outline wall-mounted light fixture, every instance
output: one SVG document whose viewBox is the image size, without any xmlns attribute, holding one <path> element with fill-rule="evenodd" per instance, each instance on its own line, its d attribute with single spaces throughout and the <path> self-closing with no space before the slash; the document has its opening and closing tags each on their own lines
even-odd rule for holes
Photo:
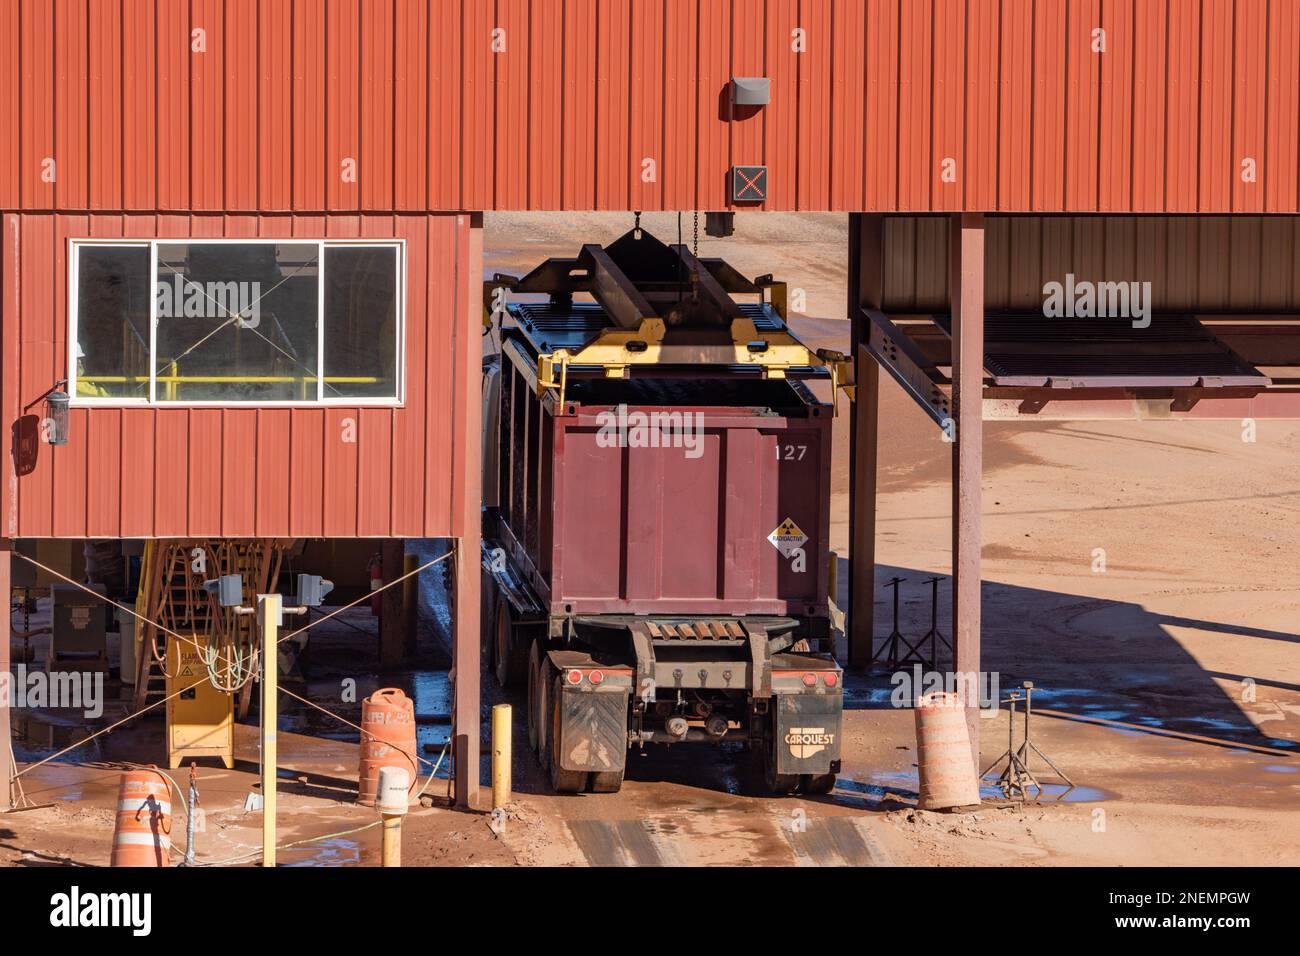
<svg viewBox="0 0 1300 956">
<path fill-rule="evenodd" d="M 46 432 L 45 436 L 51 445 L 63 445 L 68 443 L 70 396 L 66 390 L 67 380 L 61 380 L 43 397 L 45 405 L 45 421 L 43 425 Z"/>
<path fill-rule="evenodd" d="M 732 101 L 736 106 L 759 107 L 767 105 L 770 101 L 770 80 L 766 77 L 732 77 Z"/>
</svg>

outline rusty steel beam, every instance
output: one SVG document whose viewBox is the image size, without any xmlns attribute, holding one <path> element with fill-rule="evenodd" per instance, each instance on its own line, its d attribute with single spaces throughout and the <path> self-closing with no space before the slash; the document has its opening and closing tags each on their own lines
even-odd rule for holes
<svg viewBox="0 0 1300 956">
<path fill-rule="evenodd" d="M 981 663 L 981 516 L 982 440 L 982 396 L 984 369 L 984 219 L 981 213 L 954 214 L 950 234 L 950 291 L 952 314 L 952 376 L 953 438 L 952 461 L 952 629 L 955 673 L 976 675 L 976 687 Z M 967 684 L 967 719 L 976 773 L 980 772 L 978 702 L 970 697 L 974 688 Z"/>
<path fill-rule="evenodd" d="M 580 260 L 589 266 L 591 273 L 589 281 L 591 293 L 603 307 L 612 320 L 621 328 L 637 330 L 645 320 L 658 317 L 653 307 L 637 287 L 618 266 L 601 246 L 594 244 L 582 245 Z"/>
<path fill-rule="evenodd" d="M 458 339 L 461 393 L 475 399 L 461 403 L 464 455 L 456 465 L 462 490 L 461 535 L 456 541 L 454 602 L 453 711 L 454 805 L 464 810 L 479 807 L 481 731 L 480 703 L 481 481 L 481 403 L 477 398 L 482 377 L 481 342 L 482 282 L 467 280 L 462 287 L 467 300 L 459 317 L 463 324 Z M 482 275 L 482 214 L 476 213 L 471 216 L 467 247 L 467 264 L 459 274 L 476 277 Z"/>
<path fill-rule="evenodd" d="M 867 669 L 873 653 L 875 548 L 878 453 L 879 366 L 866 349 L 867 336 L 862 309 L 880 307 L 883 291 L 883 217 L 879 215 L 849 214 L 848 311 L 851 320 L 852 352 L 855 363 L 855 382 L 850 424 L 850 569 L 849 598 L 846 620 L 849 666 L 855 669 Z"/>
<path fill-rule="evenodd" d="M 887 316 L 875 309 L 863 309 L 868 329 L 867 349 L 876 360 L 936 424 L 943 428 L 952 416 L 950 401 L 948 395 L 941 386 L 936 368 L 906 334 L 891 322 Z"/>
</svg>

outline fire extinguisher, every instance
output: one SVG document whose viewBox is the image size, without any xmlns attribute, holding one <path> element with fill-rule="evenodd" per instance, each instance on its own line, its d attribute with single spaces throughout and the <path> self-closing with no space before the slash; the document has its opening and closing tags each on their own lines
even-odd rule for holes
<svg viewBox="0 0 1300 956">
<path fill-rule="evenodd" d="M 376 552 L 369 561 L 368 566 L 371 594 L 370 605 L 373 616 L 379 617 L 381 613 L 382 597 L 380 590 L 384 584 L 382 554 Z"/>
</svg>

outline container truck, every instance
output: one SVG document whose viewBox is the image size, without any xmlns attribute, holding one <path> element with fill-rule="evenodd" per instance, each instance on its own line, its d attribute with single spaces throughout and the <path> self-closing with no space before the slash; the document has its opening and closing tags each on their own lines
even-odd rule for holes
<svg viewBox="0 0 1300 956">
<path fill-rule="evenodd" d="M 485 320 L 501 346 L 484 364 L 483 651 L 503 687 L 526 689 L 528 738 L 557 792 L 613 792 L 622 785 L 629 748 L 744 743 L 761 764 L 764 783 L 774 793 L 830 791 L 840 764 L 843 685 L 830 630 L 828 542 L 832 419 L 837 388 L 848 385 L 849 365 L 841 354 L 807 349 L 785 325 L 785 287 L 768 276 L 749 281 L 721 259 L 703 259 L 635 228 L 607 247 L 585 244 L 574 258 L 551 258 L 522 278 L 497 274 L 485 284 Z"/>
</svg>

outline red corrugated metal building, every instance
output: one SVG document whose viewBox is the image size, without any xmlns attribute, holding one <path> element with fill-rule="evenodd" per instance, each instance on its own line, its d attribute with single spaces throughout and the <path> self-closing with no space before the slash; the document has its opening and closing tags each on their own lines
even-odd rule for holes
<svg viewBox="0 0 1300 956">
<path fill-rule="evenodd" d="M 768 197 L 743 208 L 881 213 L 1292 213 L 1300 210 L 1300 0 L 249 0 L 0 0 L 0 413 L 20 439 L 25 411 L 79 362 L 69 316 L 75 241 L 246 239 L 318 242 L 320 276 L 333 240 L 392 240 L 400 263 L 397 388 L 382 401 L 313 401 L 303 380 L 303 400 L 191 402 L 150 370 L 147 401 L 115 402 L 108 394 L 74 395 L 69 444 L 7 459 L 0 497 L 5 537 L 354 536 L 477 536 L 478 346 L 482 210 L 729 209 L 732 167 L 766 165 Z M 768 77 L 771 103 L 744 113 L 730 104 L 734 76 Z M 466 623 L 477 582 L 463 574 Z M 316 398 L 330 386 L 319 371 Z"/>
</svg>

